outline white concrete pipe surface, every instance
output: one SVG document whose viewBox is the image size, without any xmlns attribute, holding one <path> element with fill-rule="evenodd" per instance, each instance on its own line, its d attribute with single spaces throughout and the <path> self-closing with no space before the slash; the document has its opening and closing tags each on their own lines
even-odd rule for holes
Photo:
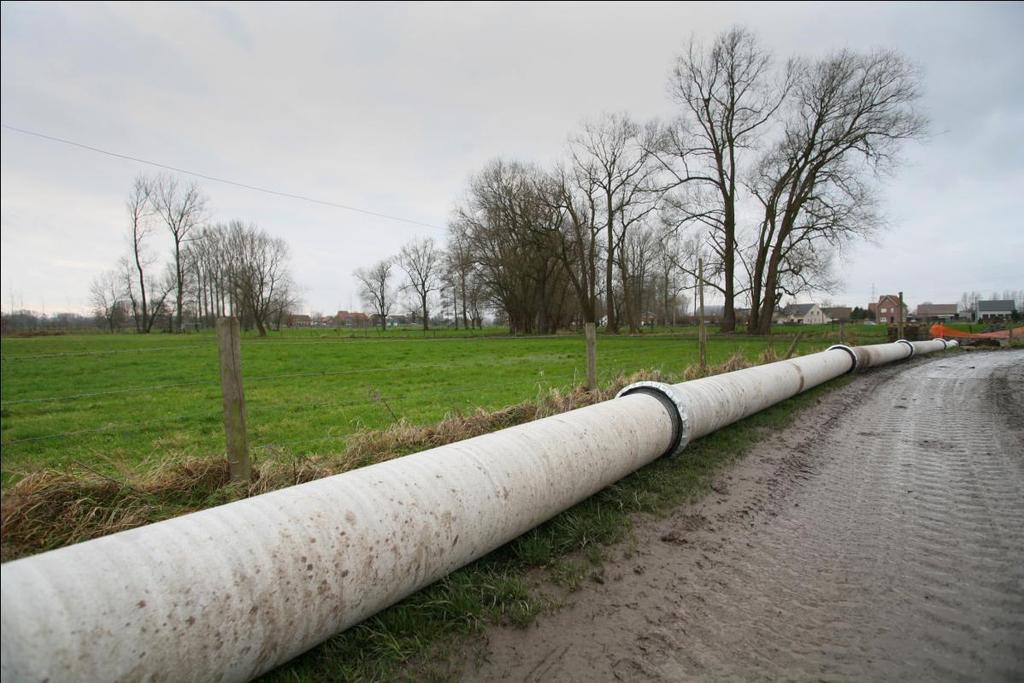
<svg viewBox="0 0 1024 683">
<path fill-rule="evenodd" d="M 267 671 L 505 543 L 685 443 L 853 369 L 909 357 L 908 343 L 845 347 L 672 386 L 642 383 L 620 398 L 427 451 L 4 564 L 0 577 L 0 673 L 3 681 L 245 681 Z M 941 343 L 919 349 L 921 354 L 944 348 Z"/>
<path fill-rule="evenodd" d="M 688 440 L 699 438 L 806 390 L 849 372 L 853 366 L 849 354 L 833 350 L 809 355 L 673 385 L 673 389 L 681 395 L 681 400 L 687 411 Z"/>
<path fill-rule="evenodd" d="M 405 457 L 4 564 L 0 579 L 2 594 L 2 681 L 244 681 L 270 669 L 516 537 L 666 453 L 674 433 L 674 417 L 658 397 L 639 395 L 599 404 Z"/>
<path fill-rule="evenodd" d="M 857 360 L 856 369 L 863 370 L 908 358 L 914 353 L 910 342 L 902 341 L 891 343 L 853 347 Z"/>
<path fill-rule="evenodd" d="M 947 347 L 947 342 L 941 339 L 932 339 L 934 340 L 910 342 L 914 350 L 914 354 L 917 355 L 925 354 L 943 350 Z"/>
</svg>

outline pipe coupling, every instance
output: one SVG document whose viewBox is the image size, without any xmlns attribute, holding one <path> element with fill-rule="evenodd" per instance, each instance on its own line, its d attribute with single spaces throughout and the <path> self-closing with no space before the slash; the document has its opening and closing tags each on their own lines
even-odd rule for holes
<svg viewBox="0 0 1024 683">
<path fill-rule="evenodd" d="M 845 352 L 850 356 L 852 363 L 850 370 L 848 370 L 846 374 L 854 372 L 858 366 L 858 359 L 856 353 L 850 346 L 843 344 L 837 344 L 829 347 L 825 350 L 841 350 Z"/>
<path fill-rule="evenodd" d="M 686 447 L 689 439 L 689 432 L 688 415 L 684 399 L 681 393 L 671 385 L 663 383 L 650 381 L 641 381 L 626 386 L 617 393 L 615 398 L 637 393 L 652 395 L 661 401 L 672 418 L 673 426 L 673 435 L 671 445 L 664 455 L 676 455 Z"/>
<path fill-rule="evenodd" d="M 912 343 L 905 339 L 899 339 L 894 343 L 900 343 L 905 344 L 908 348 L 910 352 L 907 358 L 913 357 L 915 353 L 915 349 Z"/>
</svg>

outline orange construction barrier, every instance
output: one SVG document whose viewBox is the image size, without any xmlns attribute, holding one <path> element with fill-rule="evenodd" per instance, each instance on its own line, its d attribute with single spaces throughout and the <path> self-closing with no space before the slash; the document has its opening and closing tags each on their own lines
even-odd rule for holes
<svg viewBox="0 0 1024 683">
<path fill-rule="evenodd" d="M 1009 338 L 1010 334 L 1010 330 L 1002 330 L 985 333 L 970 333 L 948 327 L 940 323 L 935 323 L 930 328 L 930 333 L 933 338 L 941 337 L 946 338 L 1003 339 Z M 1024 327 L 1017 327 L 1012 330 L 1014 337 L 1020 338 L 1024 337 Z"/>
</svg>

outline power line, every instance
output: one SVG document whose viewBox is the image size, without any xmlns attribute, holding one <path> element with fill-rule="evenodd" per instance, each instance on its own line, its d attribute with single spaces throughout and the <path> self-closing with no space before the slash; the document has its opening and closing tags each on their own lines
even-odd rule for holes
<svg viewBox="0 0 1024 683">
<path fill-rule="evenodd" d="M 60 143 L 108 156 L 151 166 L 220 183 L 267 194 L 289 198 L 391 220 L 438 230 L 446 230 L 443 227 L 415 220 L 387 214 L 329 201 L 252 185 L 177 167 L 125 154 L 115 152 L 67 139 L 4 124 L 0 124 L 2 128 L 26 135 Z"/>
</svg>

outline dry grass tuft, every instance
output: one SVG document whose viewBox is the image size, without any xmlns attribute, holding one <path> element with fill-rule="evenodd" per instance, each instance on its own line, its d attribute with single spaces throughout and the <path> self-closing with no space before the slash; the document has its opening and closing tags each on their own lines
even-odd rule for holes
<svg viewBox="0 0 1024 683">
<path fill-rule="evenodd" d="M 0 508 L 0 558 L 6 561 L 102 536 L 209 507 L 328 476 L 579 408 L 613 397 L 623 386 L 636 381 L 670 381 L 657 372 L 647 371 L 619 377 L 606 387 L 592 393 L 580 387 L 568 391 L 552 389 L 537 398 L 495 411 L 477 410 L 469 414 L 451 413 L 435 425 L 419 426 L 400 421 L 383 430 L 359 432 L 350 436 L 344 451 L 334 455 L 297 456 L 285 450 L 272 452 L 255 465 L 253 481 L 247 486 L 232 484 L 224 458 L 171 458 L 153 463 L 144 474 L 110 476 L 79 464 L 66 470 L 42 470 L 28 474 L 5 491 Z M 749 363 L 738 353 L 724 363 L 702 373 L 695 365 L 686 370 L 684 380 L 749 367 Z"/>
<path fill-rule="evenodd" d="M 769 364 L 780 359 L 772 346 L 768 346 L 763 350 L 758 359 L 758 364 Z"/>
<path fill-rule="evenodd" d="M 742 369 L 750 367 L 751 363 L 740 353 L 736 353 L 731 356 L 723 363 L 716 366 L 709 366 L 703 370 L 699 365 L 691 365 L 683 372 L 683 380 L 688 381 L 692 380 Z M 767 357 L 771 351 L 770 355 L 774 361 L 774 352 L 769 349 L 762 354 L 762 357 Z"/>
</svg>

